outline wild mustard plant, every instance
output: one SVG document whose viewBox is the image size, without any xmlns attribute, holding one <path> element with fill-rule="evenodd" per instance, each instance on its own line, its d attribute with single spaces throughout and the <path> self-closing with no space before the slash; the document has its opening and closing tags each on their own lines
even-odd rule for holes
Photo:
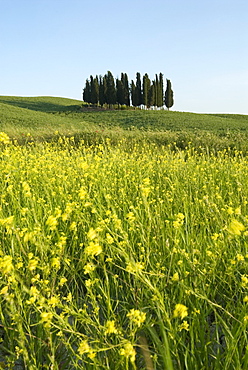
<svg viewBox="0 0 248 370">
<path fill-rule="evenodd" d="M 124 140 L 114 147 L 109 141 L 91 147 L 71 139 L 61 138 L 58 143 L 36 143 L 20 146 L 0 134 L 0 168 L 2 175 L 0 179 L 1 194 L 0 205 L 0 330 L 3 340 L 0 344 L 0 356 L 7 367 L 18 365 L 28 369 L 52 368 L 57 369 L 144 369 L 148 364 L 155 369 L 195 369 L 199 368 L 218 369 L 245 369 L 248 365 L 247 352 L 248 243 L 248 189 L 247 158 L 240 153 L 219 152 L 215 155 L 197 153 L 191 148 L 183 152 L 175 152 L 146 143 L 131 145 Z M 145 351 L 142 344 L 146 343 Z"/>
</svg>

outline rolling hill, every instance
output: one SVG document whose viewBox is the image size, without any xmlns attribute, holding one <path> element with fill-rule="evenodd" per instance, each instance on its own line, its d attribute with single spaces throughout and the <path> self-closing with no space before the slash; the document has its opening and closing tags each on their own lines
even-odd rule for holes
<svg viewBox="0 0 248 370">
<path fill-rule="evenodd" d="M 198 145 L 205 145 L 213 140 L 222 141 L 224 146 L 234 146 L 241 142 L 244 144 L 248 136 L 248 115 L 220 114 L 200 114 L 185 112 L 178 112 L 163 110 L 108 110 L 96 109 L 85 106 L 82 101 L 56 97 L 26 97 L 0 96 L 0 130 L 5 132 L 11 137 L 19 140 L 27 134 L 35 139 L 45 139 L 53 137 L 55 132 L 69 136 L 77 135 L 112 136 L 123 136 L 144 138 L 164 144 L 176 141 L 183 147 L 190 141 L 198 140 Z"/>
</svg>

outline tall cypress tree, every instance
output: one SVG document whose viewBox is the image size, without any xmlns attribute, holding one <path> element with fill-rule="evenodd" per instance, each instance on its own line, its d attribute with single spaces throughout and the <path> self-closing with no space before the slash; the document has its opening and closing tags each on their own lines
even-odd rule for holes
<svg viewBox="0 0 248 370">
<path fill-rule="evenodd" d="M 164 97 L 163 80 L 163 74 L 161 73 L 159 74 L 158 87 L 157 89 L 158 93 L 158 97 L 157 101 L 158 107 L 162 107 L 164 104 Z"/>
<path fill-rule="evenodd" d="M 118 107 L 120 105 L 124 105 L 125 103 L 125 92 L 124 88 L 123 83 L 121 80 L 117 79 L 116 80 L 116 102 L 118 103 Z"/>
<path fill-rule="evenodd" d="M 92 99 L 93 101 L 92 97 L 92 93 L 93 89 L 94 79 L 92 75 L 90 75 L 90 83 L 89 81 L 90 85 L 90 99 L 89 103 L 93 104 L 92 103 Z"/>
<path fill-rule="evenodd" d="M 165 99 L 164 101 L 166 106 L 168 110 L 172 107 L 174 103 L 173 92 L 171 85 L 170 79 L 169 81 L 167 78 L 166 82 L 167 80 L 167 85 L 165 93 Z"/>
<path fill-rule="evenodd" d="M 142 100 L 142 104 L 143 104 L 147 107 L 149 107 L 148 101 L 150 86 L 150 80 L 147 73 L 143 76 L 143 87 L 142 92 L 143 90 L 142 98 L 143 96 Z"/>
<path fill-rule="evenodd" d="M 111 108 L 111 104 L 112 105 L 116 103 L 116 92 L 115 81 L 113 76 L 111 72 L 109 70 L 106 75 L 106 102 Z"/>
<path fill-rule="evenodd" d="M 154 79 L 150 87 L 148 95 L 148 107 L 154 106 L 155 104 L 155 90 L 156 90 L 155 86 L 155 82 Z"/>
<path fill-rule="evenodd" d="M 135 108 L 136 107 L 138 106 L 138 102 L 137 89 L 135 84 L 133 80 L 131 82 L 131 94 L 132 104 Z"/>
<path fill-rule="evenodd" d="M 159 105 L 159 83 L 158 76 L 156 73 L 155 78 L 154 84 L 155 86 L 155 100 L 154 104 L 157 108 Z"/>
<path fill-rule="evenodd" d="M 88 79 L 86 81 L 85 88 L 83 90 L 83 101 L 89 103 L 90 103 L 91 98 L 90 83 Z"/>
<path fill-rule="evenodd" d="M 99 85 L 98 76 L 97 76 L 91 80 L 91 103 L 95 105 L 97 105 L 99 100 Z"/>
<path fill-rule="evenodd" d="M 105 99 L 104 84 L 103 78 L 101 75 L 99 78 L 99 103 L 102 108 L 105 103 Z"/>
<path fill-rule="evenodd" d="M 121 73 L 121 80 L 123 84 L 124 90 L 125 99 L 125 103 L 124 104 L 128 106 L 130 106 L 130 93 L 129 86 L 128 77 L 126 73 Z"/>
<path fill-rule="evenodd" d="M 140 106 L 142 105 L 142 91 L 141 76 L 139 72 L 137 72 L 136 77 L 136 91 L 137 101 L 137 105 Z"/>
</svg>

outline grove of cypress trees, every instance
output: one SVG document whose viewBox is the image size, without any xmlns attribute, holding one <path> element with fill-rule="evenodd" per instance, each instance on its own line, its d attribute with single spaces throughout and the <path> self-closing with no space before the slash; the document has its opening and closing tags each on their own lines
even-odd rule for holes
<svg viewBox="0 0 248 370">
<path fill-rule="evenodd" d="M 166 82 L 167 80 L 167 85 L 165 93 L 165 97 L 164 101 L 166 106 L 168 110 L 173 106 L 174 102 L 173 95 L 173 91 L 172 89 L 170 80 L 167 79 Z"/>
<path fill-rule="evenodd" d="M 132 80 L 130 85 L 128 81 L 128 77 L 126 73 L 121 73 L 121 78 L 115 80 L 111 72 L 109 71 L 103 76 L 97 77 L 90 76 L 90 79 L 87 79 L 83 92 L 83 100 L 88 103 L 101 105 L 108 104 L 109 108 L 114 104 L 130 106 L 130 96 L 132 101 L 132 106 L 137 107 L 143 105 L 148 108 L 152 107 L 161 107 L 165 104 L 168 109 L 174 104 L 173 93 L 170 80 L 167 79 L 167 87 L 164 95 L 164 91 L 163 75 L 161 72 L 155 75 L 155 79 L 151 81 L 147 73 L 142 78 L 139 72 L 136 73 L 136 81 Z"/>
</svg>

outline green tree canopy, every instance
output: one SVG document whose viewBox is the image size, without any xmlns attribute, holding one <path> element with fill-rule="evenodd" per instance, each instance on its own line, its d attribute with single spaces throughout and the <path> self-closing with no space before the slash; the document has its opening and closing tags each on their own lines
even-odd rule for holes
<svg viewBox="0 0 248 370">
<path fill-rule="evenodd" d="M 106 103 L 110 106 L 116 103 L 116 92 L 115 81 L 113 76 L 111 72 L 109 70 L 106 75 Z"/>
<path fill-rule="evenodd" d="M 142 103 L 147 107 L 149 107 L 148 101 L 150 86 L 151 83 L 147 73 L 143 76 L 143 87 L 142 85 L 143 96 Z"/>
<path fill-rule="evenodd" d="M 121 73 L 121 80 L 123 84 L 124 90 L 125 102 L 124 104 L 128 106 L 130 106 L 130 91 L 129 86 L 128 77 L 126 73 Z"/>
<path fill-rule="evenodd" d="M 122 81 L 118 79 L 116 79 L 116 101 L 118 104 L 119 105 L 124 105 L 125 103 L 125 91 L 124 86 Z"/>
<path fill-rule="evenodd" d="M 169 110 L 173 105 L 174 104 L 173 91 L 172 89 L 170 80 L 167 79 L 166 82 L 167 80 L 167 85 L 165 93 L 165 98 L 164 100 L 165 104 L 168 109 Z"/>
<path fill-rule="evenodd" d="M 152 106 L 161 108 L 165 104 L 168 109 L 174 104 L 173 97 L 173 93 L 170 80 L 167 79 L 167 87 L 164 95 L 163 73 L 155 74 L 155 79 L 151 81 L 147 73 L 142 77 L 138 71 L 136 74 L 136 80 L 131 80 L 131 84 L 129 84 L 127 73 L 121 73 L 121 78 L 114 79 L 113 74 L 109 71 L 103 76 L 96 76 L 95 78 L 91 75 L 89 79 L 87 79 L 83 92 L 83 100 L 91 104 L 105 106 L 103 105 L 108 103 L 109 107 L 115 104 L 130 106 L 130 94 L 131 96 L 132 105 L 135 107 L 143 105 L 148 108 Z"/>
</svg>

